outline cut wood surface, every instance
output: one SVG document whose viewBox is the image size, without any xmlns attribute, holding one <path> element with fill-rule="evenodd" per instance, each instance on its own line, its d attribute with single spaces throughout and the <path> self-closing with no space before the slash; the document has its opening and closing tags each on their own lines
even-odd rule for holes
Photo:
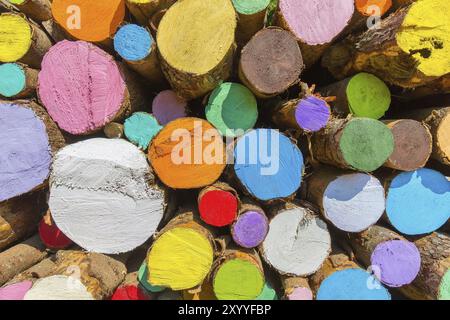
<svg viewBox="0 0 450 320">
<path fill-rule="evenodd" d="M 50 48 L 53 45 L 48 37 L 35 23 L 31 22 L 21 15 L 9 12 L 0 14 L 0 62 L 12 62 L 19 61 L 33 68 L 39 68 L 44 55 Z"/>
<path fill-rule="evenodd" d="M 151 141 L 162 128 L 162 127 L 154 116 L 148 113 L 142 112 L 136 112 L 130 117 L 125 120 L 124 127 L 124 133 L 127 139 L 138 147 L 143 150 L 147 150 L 148 147 Z"/>
<path fill-rule="evenodd" d="M 64 139 L 59 129 L 43 108 L 32 101 L 0 101 L 0 122 L 2 125 L 0 133 L 0 142 L 2 149 L 0 157 L 0 202 L 46 186 L 49 174 L 53 156 L 65 143 Z"/>
<path fill-rule="evenodd" d="M 316 216 L 316 213 L 307 207 L 289 203 L 282 206 L 278 210 L 274 210 L 275 215 L 270 221 L 268 234 L 264 241 L 260 247 L 261 255 L 267 263 L 280 273 L 284 275 L 301 276 L 308 276 L 315 273 L 320 267 L 328 255 L 331 249 L 331 238 L 327 226 L 321 219 Z"/>
<path fill-rule="evenodd" d="M 0 96 L 11 99 L 14 99 L 30 97 L 34 95 L 37 85 L 38 73 L 39 71 L 31 68 L 23 64 L 17 63 L 6 63 L 0 66 Z"/>
<path fill-rule="evenodd" d="M 38 229 L 40 238 L 47 248 L 53 250 L 58 250 L 65 249 L 71 246 L 73 243 L 56 225 L 56 224 L 51 216 L 51 214 L 49 210 L 46 215 L 43 217 L 39 223 Z"/>
<path fill-rule="evenodd" d="M 231 234 L 235 243 L 244 248 L 254 248 L 260 245 L 266 237 L 269 230 L 269 222 L 263 209 L 257 205 L 252 201 L 248 199 L 244 199 L 241 203 L 239 213 L 231 228 Z"/>
<path fill-rule="evenodd" d="M 450 300 L 450 239 L 448 235 L 440 233 L 433 233 L 414 241 L 415 244 L 419 250 L 422 261 L 422 265 L 418 276 L 413 283 L 407 286 L 400 288 L 401 293 L 411 299 L 426 300 Z"/>
<path fill-rule="evenodd" d="M 192 189 L 207 186 L 216 182 L 224 170 L 226 163 L 225 147 L 220 134 L 209 122 L 199 118 L 181 118 L 168 123 L 156 136 L 152 142 L 148 152 L 148 157 L 155 172 L 164 184 L 175 189 Z"/>
<path fill-rule="evenodd" d="M 55 20 L 72 38 L 91 42 L 104 43 L 109 41 L 125 18 L 125 0 L 119 0 L 99 1 L 83 0 L 52 0 L 52 13 Z"/>
<path fill-rule="evenodd" d="M 386 125 L 379 121 L 367 118 L 349 118 L 345 119 L 332 119 L 325 129 L 314 134 L 312 138 L 312 153 L 314 158 L 320 162 L 338 167 L 344 169 L 351 169 L 359 171 L 369 172 L 374 171 L 382 166 L 394 151 L 394 138 L 392 133 Z"/>
<path fill-rule="evenodd" d="M 383 186 L 377 178 L 368 174 L 343 172 L 329 167 L 320 167 L 313 174 L 308 177 L 307 186 L 307 199 L 321 208 L 322 215 L 330 222 L 339 229 L 348 232 L 360 232 L 375 224 L 382 216 L 385 210 L 385 192 Z"/>
<path fill-rule="evenodd" d="M 226 183 L 218 182 L 201 190 L 198 197 L 198 207 L 201 219 L 206 223 L 212 226 L 219 227 L 223 227 L 231 224 L 237 218 L 239 203 L 239 199 L 237 191 L 235 190 Z"/>
<path fill-rule="evenodd" d="M 138 25 L 132 24 L 126 24 L 118 30 L 114 37 L 114 46 L 115 50 L 124 60 L 129 67 L 147 79 L 151 83 L 153 87 L 162 86 L 165 84 L 165 80 L 161 70 L 155 41 L 148 30 Z"/>
<path fill-rule="evenodd" d="M 297 277 L 286 277 L 282 276 L 282 283 L 284 291 L 284 297 L 288 300 L 313 300 L 313 292 L 312 292 L 307 278 Z"/>
<path fill-rule="evenodd" d="M 164 126 L 165 125 L 172 121 L 180 118 L 187 117 L 188 110 L 188 106 L 186 101 L 182 98 L 177 95 L 175 91 L 169 90 L 164 90 L 159 93 L 154 99 L 152 105 L 152 112 L 160 124 Z"/>
<path fill-rule="evenodd" d="M 76 135 L 80 135 L 92 133 L 101 129 L 109 122 L 119 120 L 137 110 L 143 109 L 144 105 L 142 90 L 131 73 L 117 63 L 109 54 L 92 44 L 81 41 L 62 41 L 55 45 L 45 56 L 39 76 L 39 97 L 51 116 L 63 131 Z"/>
<path fill-rule="evenodd" d="M 354 4 L 354 0 L 344 0 L 340 1 L 328 0 L 308 0 L 304 1 L 288 0 L 279 0 L 277 16 L 277 25 L 287 30 L 292 32 L 299 42 L 304 60 L 307 67 L 311 67 L 320 57 L 324 51 L 339 35 L 346 27 L 350 22 L 355 11 Z"/>
<path fill-rule="evenodd" d="M 360 73 L 356 75 L 321 89 L 320 91 L 323 96 L 333 96 L 337 98 L 332 104 L 332 109 L 335 114 L 345 117 L 349 114 L 359 117 L 363 117 L 375 119 L 379 119 L 384 116 L 386 112 L 389 108 L 391 103 L 391 94 L 386 84 L 374 75 L 366 73 Z"/>
<path fill-rule="evenodd" d="M 450 8 L 450 3 L 445 0 L 420 0 L 399 10 L 382 21 L 379 29 L 371 29 L 358 36 L 351 36 L 344 41 L 329 49 L 322 62 L 337 78 L 344 78 L 354 73 L 363 71 L 373 73 L 385 81 L 406 88 L 413 88 L 422 86 L 450 73 L 449 54 L 449 39 L 450 24 L 440 22 L 447 21 L 446 14 Z M 448 93 L 450 86 L 446 86 L 443 91 Z"/>
<path fill-rule="evenodd" d="M 417 121 L 409 119 L 405 119 L 401 120 L 385 120 L 384 122 L 392 131 L 394 138 L 394 151 L 387 161 L 384 166 L 394 169 L 404 171 L 413 171 L 424 167 L 427 163 L 432 153 L 433 139 L 428 127 Z"/>
<path fill-rule="evenodd" d="M 54 220 L 59 229 L 72 240 L 83 248 L 90 251 L 110 254 L 131 251 L 142 244 L 151 237 L 156 230 L 162 218 L 165 208 L 165 191 L 155 184 L 153 175 L 149 167 L 144 154 L 136 147 L 130 143 L 119 139 L 112 139 L 94 138 L 70 145 L 60 151 L 55 157 L 51 178 L 49 206 Z"/>
<path fill-rule="evenodd" d="M 400 232 L 407 235 L 419 235 L 431 233 L 444 225 L 450 217 L 450 211 L 448 210 L 450 203 L 450 184 L 446 177 L 440 173 L 431 169 L 424 168 L 414 171 L 397 174 L 393 179 L 387 179 L 385 183 L 387 192 L 387 198 L 386 211 L 389 222 Z"/>
<path fill-rule="evenodd" d="M 432 157 L 444 164 L 450 165 L 450 110 L 449 106 L 444 108 L 427 108 L 408 111 L 401 113 L 402 116 L 424 122 L 429 128 L 433 137 L 433 148 Z"/>
<path fill-rule="evenodd" d="M 157 40 L 163 71 L 166 77 L 174 89 L 181 96 L 187 99 L 191 99 L 199 97 L 214 89 L 220 82 L 226 79 L 231 75 L 234 47 L 234 41 L 236 25 L 236 15 L 230 0 L 186 0 L 177 2 L 169 8 L 159 24 L 157 36 Z"/>
<path fill-rule="evenodd" d="M 235 145 L 234 152 L 235 161 L 234 164 L 234 173 L 242 187 L 243 191 L 255 198 L 262 201 L 269 201 L 282 198 L 287 198 L 291 196 L 299 189 L 301 184 L 304 166 L 302 153 L 296 145 L 286 136 L 273 129 L 257 129 L 251 131 L 240 137 Z"/>
<path fill-rule="evenodd" d="M 400 287 L 410 284 L 418 275 L 421 265 L 421 257 L 419 251 L 414 243 L 408 241 L 400 235 L 386 228 L 379 226 L 373 226 L 363 232 L 349 235 L 350 244 L 357 259 L 362 262 L 364 266 L 370 267 L 379 280 L 384 284 L 390 287 Z"/>
<path fill-rule="evenodd" d="M 147 264 L 149 271 L 148 276 L 148 280 L 151 285 L 163 286 L 175 290 L 183 290 L 192 288 L 201 284 L 208 274 L 212 266 L 214 255 L 214 247 L 212 234 L 203 226 L 197 222 L 193 212 L 182 212 L 172 220 L 161 230 L 149 251 L 147 258 Z"/>
<path fill-rule="evenodd" d="M 258 98 L 269 98 L 282 93 L 299 81 L 299 78 L 304 68 L 302 54 L 298 45 L 293 35 L 285 30 L 279 28 L 271 27 L 259 31 L 247 44 L 242 50 L 239 65 L 239 78 Z"/>
<path fill-rule="evenodd" d="M 40 219 L 46 208 L 45 194 L 42 192 L 35 192 L 0 203 L 0 251 L 17 242 L 33 234 L 37 230 L 37 226 Z"/>
</svg>

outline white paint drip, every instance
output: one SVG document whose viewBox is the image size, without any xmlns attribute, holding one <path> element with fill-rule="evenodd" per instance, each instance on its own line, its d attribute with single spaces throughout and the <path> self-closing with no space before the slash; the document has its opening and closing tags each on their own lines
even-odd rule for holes
<svg viewBox="0 0 450 320">
<path fill-rule="evenodd" d="M 110 254 L 128 252 L 145 242 L 154 233 L 162 218 L 164 211 L 164 192 L 149 183 L 153 179 L 145 155 L 134 145 L 124 140 L 95 138 L 68 146 L 58 152 L 55 158 L 50 179 L 50 193 L 49 206 L 53 217 L 59 229 L 80 246 L 89 251 Z"/>
<path fill-rule="evenodd" d="M 94 300 L 93 296 L 88 292 L 87 288 L 83 285 L 79 279 L 74 278 L 62 275 L 57 275 L 39 279 L 25 295 L 24 300 Z"/>
<path fill-rule="evenodd" d="M 280 211 L 278 215 L 271 220 L 269 232 L 265 240 L 262 245 L 263 255 L 267 262 L 280 272 L 287 274 L 298 276 L 307 276 L 316 272 L 328 256 L 331 249 L 331 238 L 326 225 L 322 220 L 316 217 L 308 217 L 306 209 L 298 207 L 292 209 Z"/>
<path fill-rule="evenodd" d="M 341 176 L 329 184 L 324 193 L 323 200 L 324 216 L 338 228 L 347 232 L 360 232 L 365 230 L 377 222 L 381 217 L 385 210 L 386 202 L 384 189 L 379 180 L 370 175 L 361 173 L 355 173 Z"/>
</svg>

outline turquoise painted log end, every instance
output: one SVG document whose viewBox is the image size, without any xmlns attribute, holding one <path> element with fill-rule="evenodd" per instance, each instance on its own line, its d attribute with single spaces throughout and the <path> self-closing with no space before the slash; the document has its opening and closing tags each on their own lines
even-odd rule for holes
<svg viewBox="0 0 450 320">
<path fill-rule="evenodd" d="M 154 136 L 162 129 L 162 127 L 153 115 L 143 112 L 136 112 L 124 122 L 124 131 L 125 135 L 129 141 L 136 145 L 141 149 L 146 150 Z"/>
<path fill-rule="evenodd" d="M 0 66 L 0 95 L 4 97 L 9 98 L 16 96 L 24 90 L 26 85 L 26 76 L 24 71 L 21 66 L 15 63 L 7 63 Z"/>
</svg>

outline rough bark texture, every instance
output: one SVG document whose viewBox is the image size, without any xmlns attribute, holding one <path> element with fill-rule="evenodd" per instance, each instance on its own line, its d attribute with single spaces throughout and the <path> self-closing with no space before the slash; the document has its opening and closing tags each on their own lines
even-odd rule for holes
<svg viewBox="0 0 450 320">
<path fill-rule="evenodd" d="M 316 294 L 323 280 L 324 280 L 334 272 L 349 269 L 356 268 L 360 268 L 355 262 L 350 259 L 342 250 L 334 247 L 331 254 L 326 260 L 322 266 L 314 275 L 310 277 L 309 282 L 312 290 Z"/>
<path fill-rule="evenodd" d="M 403 115 L 409 118 L 424 122 L 430 129 L 433 139 L 433 147 L 432 158 L 446 165 L 450 165 L 450 159 L 449 146 L 450 142 L 446 137 L 450 136 L 450 107 L 436 109 L 434 108 L 419 109 L 404 113 Z M 441 133 L 442 131 L 446 133 Z"/>
<path fill-rule="evenodd" d="M 56 267 L 52 274 L 58 274 L 77 277 L 92 295 L 95 299 L 102 300 L 109 298 L 117 287 L 122 283 L 127 273 L 127 270 L 124 263 L 114 258 L 102 254 L 77 251 L 59 251 L 56 256 Z"/>
<path fill-rule="evenodd" d="M 34 69 L 20 63 L 17 63 L 23 71 L 25 76 L 25 84 L 23 90 L 14 96 L 11 97 L 11 99 L 15 99 L 28 98 L 35 95 L 36 90 L 38 81 L 38 76 L 39 70 Z"/>
<path fill-rule="evenodd" d="M 47 255 L 46 249 L 40 240 L 39 236 L 35 234 L 35 236 L 22 243 L 12 247 L 9 249 L 0 253 L 0 286 L 7 282 L 18 274 L 24 271 L 44 259 Z"/>
<path fill-rule="evenodd" d="M 450 238 L 448 235 L 437 233 L 433 233 L 429 235 L 419 239 L 414 242 L 420 252 L 422 263 L 421 269 L 416 279 L 410 284 L 399 289 L 402 294 L 411 299 L 422 300 L 434 300 L 438 299 L 439 293 L 439 287 L 443 277 L 450 268 Z"/>
<path fill-rule="evenodd" d="M 242 47 L 260 30 L 264 27 L 265 20 L 266 14 L 266 9 L 265 9 L 257 13 L 248 15 L 237 13 L 238 17 L 238 21 L 236 35 L 236 39 L 238 46 Z"/>
<path fill-rule="evenodd" d="M 327 97 L 336 97 L 335 101 L 334 99 L 332 110 L 334 114 L 339 117 L 345 117 L 351 113 L 349 106 L 346 90 L 349 83 L 352 77 L 345 79 L 320 89 L 321 95 Z"/>
<path fill-rule="evenodd" d="M 160 10 L 153 14 L 150 20 L 150 27 L 151 33 L 154 38 L 156 38 L 157 33 L 159 25 L 163 17 L 167 11 L 167 9 L 162 9 L 164 10 Z"/>
<path fill-rule="evenodd" d="M 172 4 L 176 2 L 176 0 L 150 0 L 145 3 L 141 4 L 137 3 L 133 3 L 132 1 L 126 0 L 126 4 L 130 12 L 141 25 L 145 26 L 149 25 L 149 20 L 158 10 L 165 9 L 169 8 Z"/>
<path fill-rule="evenodd" d="M 6 284 L 8 285 L 25 281 L 30 281 L 34 282 L 37 280 L 51 275 L 55 269 L 56 265 L 54 261 L 54 257 L 50 257 L 43 260 L 22 272 L 17 275 L 11 280 Z"/>
<path fill-rule="evenodd" d="M 48 0 L 25 0 L 23 4 L 15 4 L 16 7 L 27 16 L 37 22 L 46 21 L 52 19 L 51 6 L 51 2 Z"/>
<path fill-rule="evenodd" d="M 371 29 L 358 36 L 350 36 L 340 43 L 330 48 L 324 55 L 322 61 L 323 66 L 327 67 L 336 78 L 343 79 L 352 74 L 363 71 L 375 74 L 386 82 L 406 88 L 413 88 L 425 85 L 435 80 L 437 77 L 429 77 L 425 75 L 417 69 L 417 63 L 410 53 L 406 53 L 397 45 L 396 36 L 400 29 L 410 7 L 409 6 L 399 10 L 382 21 L 380 29 Z M 450 87 L 446 86 L 443 90 L 448 91 Z"/>
<path fill-rule="evenodd" d="M 32 42 L 30 47 L 28 51 L 19 61 L 31 67 L 36 69 L 40 69 L 41 63 L 45 53 L 49 50 L 52 45 L 52 43 L 50 39 L 44 31 L 36 24 L 32 22 L 29 22 L 32 34 Z"/>
<path fill-rule="evenodd" d="M 46 205 L 45 194 L 42 192 L 35 192 L 0 203 L 0 251 L 12 244 L 30 235 L 37 230 L 37 226 L 42 214 L 46 209 Z"/>
<path fill-rule="evenodd" d="M 293 293 L 296 288 L 305 288 L 311 290 L 309 283 L 308 278 L 298 277 L 288 277 L 282 276 L 282 284 L 284 291 L 284 297 L 286 298 Z"/>
<path fill-rule="evenodd" d="M 124 135 L 124 125 L 116 122 L 112 122 L 105 125 L 104 130 L 105 136 L 111 139 L 114 138 L 122 138 Z"/>
</svg>

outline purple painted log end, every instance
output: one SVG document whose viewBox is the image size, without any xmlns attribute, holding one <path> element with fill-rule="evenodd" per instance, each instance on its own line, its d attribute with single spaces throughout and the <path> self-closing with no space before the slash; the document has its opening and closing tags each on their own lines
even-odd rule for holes
<svg viewBox="0 0 450 320">
<path fill-rule="evenodd" d="M 253 211 L 248 211 L 243 214 L 239 216 L 237 221 L 234 224 L 232 228 L 232 233 L 234 241 L 239 245 L 245 248 L 253 248 L 257 246 L 263 242 L 267 234 L 268 230 L 268 221 L 266 217 L 259 212 Z"/>
<path fill-rule="evenodd" d="M 301 100 L 297 106 L 295 114 L 296 120 L 298 124 L 303 130 L 313 132 L 319 131 L 325 127 L 330 119 L 331 113 L 330 107 L 328 105 L 324 100 L 314 96 L 311 96 Z"/>
</svg>

